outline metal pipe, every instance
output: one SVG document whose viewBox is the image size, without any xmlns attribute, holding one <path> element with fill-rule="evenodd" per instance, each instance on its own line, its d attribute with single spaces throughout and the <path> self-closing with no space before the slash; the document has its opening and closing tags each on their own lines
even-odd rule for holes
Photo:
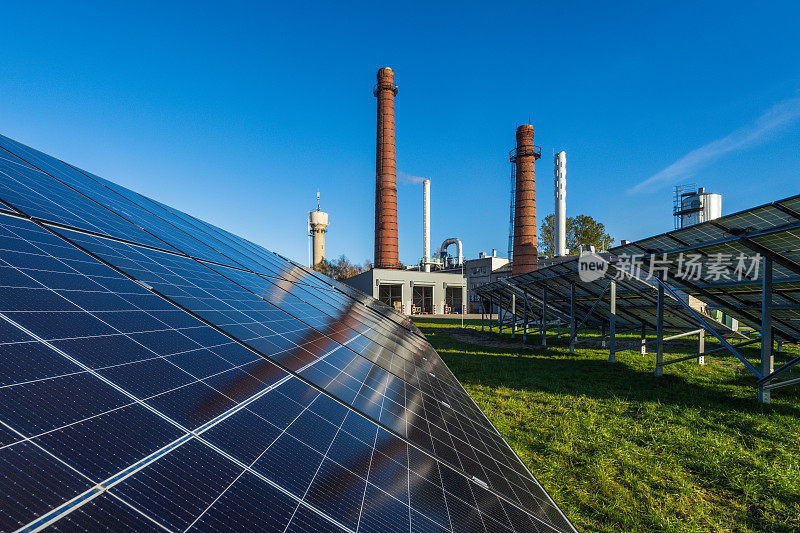
<svg viewBox="0 0 800 533">
<path fill-rule="evenodd" d="M 457 244 L 457 264 L 463 264 L 463 256 L 462 243 L 460 239 L 456 238 L 448 238 L 441 245 L 439 253 L 443 261 L 447 257 L 447 249 L 450 244 Z"/>
</svg>

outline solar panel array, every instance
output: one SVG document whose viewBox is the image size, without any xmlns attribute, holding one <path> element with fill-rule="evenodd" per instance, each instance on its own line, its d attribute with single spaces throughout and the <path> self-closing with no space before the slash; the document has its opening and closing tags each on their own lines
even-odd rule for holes
<svg viewBox="0 0 800 533">
<path fill-rule="evenodd" d="M 585 325 L 596 327 L 608 322 L 611 304 L 609 287 L 612 279 L 616 279 L 616 323 L 621 326 L 633 326 L 644 325 L 655 330 L 657 326 L 657 289 L 656 280 L 645 277 L 646 271 L 624 269 L 617 258 L 612 256 L 607 259 L 609 263 L 607 275 L 592 281 L 580 280 L 578 258 L 571 259 L 510 278 L 487 284 L 479 288 L 477 292 L 487 298 L 491 297 L 506 309 L 510 307 L 510 295 L 514 288 L 528 294 L 537 303 L 530 310 L 537 319 L 541 317 L 541 302 L 545 297 L 549 309 L 547 317 L 549 321 L 557 319 L 568 322 L 571 304 L 571 292 L 574 288 L 574 304 L 577 321 L 585 321 Z M 677 330 L 698 330 L 698 322 L 675 297 L 665 293 L 664 308 L 664 327 Z M 729 333 L 730 329 L 708 317 L 709 324 L 722 333 Z M 521 315 L 521 301 L 518 295 L 515 302 L 517 316 Z"/>
<path fill-rule="evenodd" d="M 101 528 L 147 530 L 426 531 L 574 531 L 573 527 L 409 320 L 371 299 L 235 235 L 0 136 L 0 467 L 0 530 L 96 530 Z"/>
<path fill-rule="evenodd" d="M 615 255 L 634 258 L 646 264 L 653 258 L 665 266 L 669 283 L 708 303 L 710 307 L 719 309 L 759 331 L 761 327 L 761 305 L 762 274 L 760 270 L 766 257 L 773 258 L 772 320 L 775 337 L 791 341 L 800 340 L 800 194 L 714 220 L 620 246 L 611 250 Z M 689 277 L 685 275 L 690 256 L 696 266 Z"/>
</svg>

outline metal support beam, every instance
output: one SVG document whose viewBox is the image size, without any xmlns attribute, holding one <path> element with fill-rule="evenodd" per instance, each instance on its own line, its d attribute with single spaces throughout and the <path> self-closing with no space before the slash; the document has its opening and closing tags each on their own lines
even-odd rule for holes
<svg viewBox="0 0 800 533">
<path fill-rule="evenodd" d="M 720 351 L 727 350 L 728 348 L 724 346 L 696 354 L 684 357 L 668 360 L 662 362 L 662 366 L 666 366 L 672 364 L 688 360 L 697 358 L 702 355 L 706 355 Z M 735 344 L 734 347 L 737 348 L 755 343 L 760 342 L 760 338 L 756 338 Z"/>
<path fill-rule="evenodd" d="M 699 333 L 699 339 L 698 352 L 697 363 L 700 365 L 705 365 L 705 359 L 704 355 L 705 351 L 705 330 L 701 329 Z"/>
<path fill-rule="evenodd" d="M 786 386 L 794 384 L 800 383 L 800 378 L 793 378 L 793 379 L 777 382 L 772 383 L 764 386 L 764 387 L 768 392 L 772 389 Z"/>
<path fill-rule="evenodd" d="M 573 346 L 576 340 L 577 333 L 583 326 L 592 314 L 595 308 L 605 295 L 609 288 L 608 285 L 599 296 L 598 296 L 581 321 L 575 328 L 571 328 L 570 342 L 570 346 Z M 574 294 L 574 284 L 571 293 L 571 298 L 573 298 Z"/>
<path fill-rule="evenodd" d="M 659 286 L 663 286 L 666 291 L 691 315 L 695 318 L 700 325 L 707 331 L 711 333 L 728 351 L 740 360 L 744 366 L 760 379 L 762 375 L 758 369 L 757 369 L 734 348 L 722 335 L 718 333 L 716 329 L 706 321 L 706 319 L 675 293 L 674 289 L 665 284 L 656 277 Z"/>
<path fill-rule="evenodd" d="M 575 329 L 575 284 L 571 282 L 570 287 L 570 332 L 569 353 L 574 353 L 574 341 L 576 332 Z"/>
<path fill-rule="evenodd" d="M 774 369 L 773 339 L 772 324 L 772 299 L 773 277 L 773 262 L 771 257 L 767 256 L 764 259 L 762 281 L 762 293 L 761 346 L 761 372 L 762 376 L 767 376 L 773 373 Z M 769 380 L 759 385 L 758 401 L 762 403 L 770 403 L 770 396 Z"/>
<path fill-rule="evenodd" d="M 663 346 L 664 342 L 663 327 L 664 301 L 664 287 L 663 283 L 658 283 L 657 300 L 657 336 L 656 361 L 655 376 L 663 376 L 663 369 L 662 365 L 663 359 Z"/>
<path fill-rule="evenodd" d="M 615 354 L 616 350 L 616 281 L 612 279 L 610 286 L 610 317 L 609 324 L 610 322 L 609 330 L 610 328 L 609 337 L 609 362 L 616 362 Z"/>
</svg>

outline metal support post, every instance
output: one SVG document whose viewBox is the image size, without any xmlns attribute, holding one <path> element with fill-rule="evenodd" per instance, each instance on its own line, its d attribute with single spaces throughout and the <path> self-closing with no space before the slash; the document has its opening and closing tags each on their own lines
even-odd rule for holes
<svg viewBox="0 0 800 533">
<path fill-rule="evenodd" d="M 699 345 L 697 362 L 700 366 L 705 364 L 704 352 L 705 354 L 705 330 L 701 329 L 699 333 Z"/>
<path fill-rule="evenodd" d="M 574 353 L 575 327 L 575 284 L 571 282 L 570 287 L 570 334 L 569 353 Z"/>
<path fill-rule="evenodd" d="M 605 348 L 606 346 L 606 323 L 603 319 L 603 321 L 601 321 L 601 348 Z"/>
<path fill-rule="evenodd" d="M 484 299 L 482 302 L 481 300 L 481 332 L 484 332 L 484 326 L 485 308 L 486 304 Z"/>
<path fill-rule="evenodd" d="M 616 330 L 616 281 L 612 279 L 610 287 L 610 309 L 609 332 L 609 362 L 615 362 L 616 360 L 615 356 L 616 346 L 615 340 Z"/>
<path fill-rule="evenodd" d="M 646 325 L 642 323 L 641 330 L 641 354 L 644 355 L 647 353 L 646 344 L 647 343 L 646 338 Z"/>
<path fill-rule="evenodd" d="M 523 299 L 523 326 L 522 341 L 524 345 L 527 341 L 528 319 L 528 305 L 527 292 L 525 292 Z"/>
<path fill-rule="evenodd" d="M 516 319 L 516 294 L 512 294 L 511 297 L 511 338 L 513 339 L 515 338 L 517 317 Z"/>
<path fill-rule="evenodd" d="M 542 312 L 540 325 L 541 341 L 541 346 L 546 346 L 547 324 L 547 290 L 545 286 L 542 291 Z"/>
<path fill-rule="evenodd" d="M 663 359 L 663 323 L 664 301 L 664 292 L 663 283 L 658 283 L 657 300 L 657 324 L 656 361 L 655 376 L 663 376 L 663 369 L 662 365 Z"/>
<path fill-rule="evenodd" d="M 762 281 L 762 307 L 761 330 L 761 372 L 762 376 L 766 376 L 772 373 L 774 369 L 773 338 L 772 331 L 772 300 L 773 276 L 772 259 L 769 257 L 763 257 L 764 263 Z M 758 398 L 760 403 L 770 403 L 770 391 L 768 387 L 769 380 L 760 384 Z"/>
<path fill-rule="evenodd" d="M 502 306 L 503 301 L 502 296 L 503 295 L 499 296 L 498 307 L 498 311 L 497 315 L 498 319 L 498 332 L 502 340 L 502 328 L 503 330 L 502 322 L 503 304 Z"/>
</svg>

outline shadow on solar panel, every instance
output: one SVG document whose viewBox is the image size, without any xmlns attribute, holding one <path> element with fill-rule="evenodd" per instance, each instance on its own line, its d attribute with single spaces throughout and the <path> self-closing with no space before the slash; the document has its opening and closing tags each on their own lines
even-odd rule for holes
<svg viewBox="0 0 800 533">
<path fill-rule="evenodd" d="M 366 296 L 239 237 L 6 138 L 0 138 L 0 294 L 0 529 L 122 530 L 451 531 L 573 531 L 572 526 L 408 319 Z"/>
</svg>

